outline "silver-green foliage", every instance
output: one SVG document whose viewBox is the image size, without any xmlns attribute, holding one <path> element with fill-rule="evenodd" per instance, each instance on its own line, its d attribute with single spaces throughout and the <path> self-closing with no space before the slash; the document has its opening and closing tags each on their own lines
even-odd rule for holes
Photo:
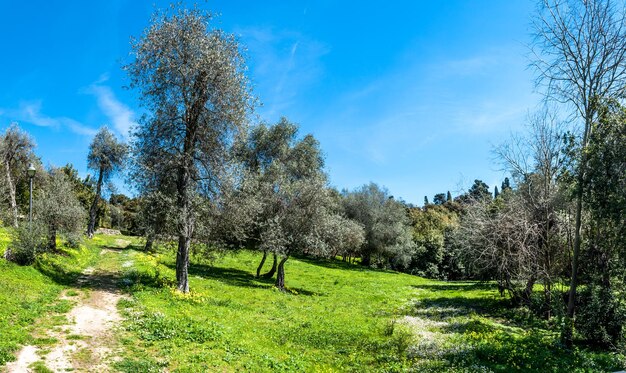
<svg viewBox="0 0 626 373">
<path fill-rule="evenodd" d="M 21 265 L 27 265 L 32 264 L 40 253 L 46 252 L 48 248 L 44 237 L 45 235 L 45 228 L 40 224 L 36 223 L 32 224 L 24 223 L 18 226 L 13 232 L 11 242 L 5 254 L 6 259 Z"/>
<path fill-rule="evenodd" d="M 386 189 L 380 187 L 373 182 L 351 192 L 344 191 L 343 204 L 348 217 L 360 223 L 365 228 L 365 241 L 361 248 L 360 254 L 364 265 L 375 264 L 381 266 L 391 266 L 397 269 L 403 269 L 408 266 L 417 248 L 412 239 L 412 230 L 405 206 L 391 197 Z"/>
<path fill-rule="evenodd" d="M 190 246 L 198 231 L 202 231 L 206 222 L 199 211 L 218 193 L 221 177 L 228 164 L 229 150 L 234 135 L 243 130 L 251 107 L 250 88 L 245 74 L 246 68 L 238 42 L 234 36 L 212 27 L 210 23 L 212 16 L 196 8 L 190 10 L 174 6 L 170 12 L 157 12 L 141 38 L 132 42 L 134 61 L 125 67 L 131 78 L 131 87 L 138 89 L 147 114 L 134 131 L 134 158 L 133 177 L 142 193 L 161 192 L 175 202 L 174 222 L 170 226 L 172 234 L 178 236 L 177 275 L 178 289 L 188 291 L 187 270 Z"/>
<path fill-rule="evenodd" d="M 48 240 L 48 247 L 53 250 L 56 249 L 56 238 L 57 234 L 72 235 L 76 234 L 84 228 L 84 223 L 86 215 L 84 209 L 77 198 L 73 190 L 72 185 L 65 174 L 58 170 L 52 170 L 46 184 L 41 192 L 34 201 L 33 212 L 33 218 L 39 224 L 44 226 Z"/>
<path fill-rule="evenodd" d="M 18 206 L 16 193 L 17 185 L 21 182 L 27 181 L 28 177 L 26 173 L 29 162 L 34 160 L 33 150 L 35 146 L 33 139 L 26 133 L 21 130 L 17 124 L 12 124 L 0 138 L 0 169 L 1 173 L 0 180 L 0 195 L 6 196 L 9 207 L 11 224 L 17 227 L 18 223 Z M 4 198 L 0 197 L 0 203 L 4 203 Z"/>
<path fill-rule="evenodd" d="M 98 203 L 101 197 L 101 192 L 103 183 L 108 181 L 111 176 L 125 167 L 128 151 L 127 145 L 118 140 L 112 132 L 106 126 L 101 128 L 95 136 L 90 146 L 88 156 L 88 167 L 97 172 L 96 192 L 93 199 L 89 213 L 89 222 L 87 232 L 90 237 L 94 234 L 95 228 L 97 209 Z"/>
<path fill-rule="evenodd" d="M 243 178 L 237 190 L 238 198 L 231 200 L 232 206 L 238 206 L 239 213 L 230 213 L 230 217 L 239 217 L 239 234 L 249 245 L 282 257 L 278 270 L 277 286 L 282 289 L 284 278 L 283 265 L 289 256 L 296 253 L 302 253 L 317 256 L 326 256 L 351 246 L 360 246 L 363 235 L 361 226 L 347 220 L 338 213 L 338 208 L 327 185 L 327 179 L 323 169 L 323 160 L 317 140 L 311 134 L 298 139 L 298 126 L 283 118 L 276 124 L 271 126 L 261 125 L 252 129 L 247 140 L 237 146 L 237 155 L 244 167 Z M 241 231 L 241 226 L 248 227 Z"/>
<path fill-rule="evenodd" d="M 89 147 L 88 160 L 88 167 L 102 174 L 103 181 L 107 181 L 111 175 L 123 169 L 125 165 L 128 149 L 127 145 L 117 139 L 113 133 L 105 126 L 98 131 Z"/>
</svg>

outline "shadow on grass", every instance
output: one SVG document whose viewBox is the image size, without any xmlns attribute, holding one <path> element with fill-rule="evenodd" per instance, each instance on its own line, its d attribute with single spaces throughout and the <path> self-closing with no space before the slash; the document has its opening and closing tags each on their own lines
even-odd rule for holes
<svg viewBox="0 0 626 373">
<path fill-rule="evenodd" d="M 293 258 L 311 265 L 318 266 L 331 269 L 336 269 L 362 272 L 366 271 L 370 271 L 386 273 L 398 273 L 391 270 L 381 269 L 364 266 L 359 264 L 344 262 L 340 260 L 336 259 L 326 259 L 316 258 L 301 256 L 293 256 Z"/>
<path fill-rule="evenodd" d="M 497 316 L 501 314 L 504 309 L 512 308 L 510 300 L 505 298 L 466 298 L 460 297 L 442 297 L 422 299 L 416 302 L 411 310 L 411 313 L 418 316 L 439 319 L 444 319 L 449 317 L 464 316 L 472 314 L 476 314 L 488 316 Z"/>
<path fill-rule="evenodd" d="M 263 289 L 269 289 L 273 287 L 275 282 L 274 278 L 266 278 L 262 276 L 258 278 L 248 272 L 237 269 L 220 267 L 203 264 L 190 264 L 188 270 L 189 276 L 198 276 L 206 279 L 210 279 L 218 281 L 228 285 L 240 287 Z M 320 295 L 319 293 L 314 292 L 301 288 L 291 288 L 287 285 L 287 292 L 296 295 L 303 295 L 307 296 Z M 166 266 L 171 269 L 175 270 L 175 264 L 169 263 Z M 288 282 L 288 273 L 286 277 Z"/>
<path fill-rule="evenodd" d="M 216 280 L 229 285 L 242 287 L 257 288 L 266 288 L 270 287 L 274 284 L 274 280 L 270 278 L 255 278 L 251 273 L 241 270 L 230 268 L 217 267 L 205 264 L 192 264 L 190 263 L 188 271 L 189 271 L 189 275 L 202 277 L 203 278 Z M 171 264 L 168 264 L 169 267 L 175 270 L 175 265 Z"/>
<path fill-rule="evenodd" d="M 125 249 L 137 251 L 139 252 L 150 253 L 150 251 L 145 250 L 145 245 L 141 244 L 129 244 Z M 157 250 L 153 250 L 154 253 Z"/>
<path fill-rule="evenodd" d="M 123 279 L 121 274 L 116 272 L 105 272 L 101 271 L 95 272 L 90 272 L 68 271 L 59 264 L 52 262 L 38 262 L 35 267 L 43 274 L 51 279 L 58 284 L 66 286 L 72 286 L 96 290 L 104 290 L 114 292 L 119 290 L 123 284 Z"/>
<path fill-rule="evenodd" d="M 462 368 L 470 366 L 485 367 L 494 372 L 506 372 L 517 371 L 540 372 L 602 371 L 606 372 L 615 371 L 624 368 L 620 355 L 610 354 L 596 346 L 589 347 L 577 342 L 577 349 L 568 349 L 560 343 L 556 331 L 548 332 L 540 328 L 525 327 L 521 330 L 511 328 L 505 324 L 488 322 L 478 319 L 471 319 L 464 322 L 455 322 L 441 328 L 443 332 L 453 334 L 465 342 L 455 348 L 445 351 L 441 356 L 454 366 Z"/>
<path fill-rule="evenodd" d="M 70 286 L 76 284 L 77 280 L 81 275 L 82 273 L 78 271 L 69 271 L 61 265 L 57 263 L 49 261 L 41 262 L 43 261 L 38 261 L 33 265 L 37 270 L 52 280 L 56 283 L 65 286 Z"/>
<path fill-rule="evenodd" d="M 415 288 L 433 291 L 473 291 L 477 290 L 490 291 L 492 290 L 497 291 L 498 288 L 496 284 L 492 283 L 484 282 L 443 282 L 436 284 L 426 284 L 414 285 Z"/>
<path fill-rule="evenodd" d="M 127 250 L 127 247 L 123 247 L 111 246 L 102 246 L 102 250 L 105 250 L 115 252 L 121 252 Z"/>
<path fill-rule="evenodd" d="M 323 295 L 322 293 L 310 291 L 302 288 L 298 288 L 290 287 L 286 286 L 286 292 L 295 295 L 315 296 L 319 296 Z"/>
</svg>

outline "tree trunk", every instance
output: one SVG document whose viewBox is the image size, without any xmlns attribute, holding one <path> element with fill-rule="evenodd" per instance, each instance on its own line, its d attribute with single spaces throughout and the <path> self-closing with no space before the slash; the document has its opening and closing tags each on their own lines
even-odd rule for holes
<svg viewBox="0 0 626 373">
<path fill-rule="evenodd" d="M 188 190 L 189 180 L 189 172 L 183 167 L 179 172 L 178 195 L 177 201 L 180 212 L 180 221 L 178 225 L 178 231 L 179 235 L 178 244 L 178 248 L 176 260 L 176 270 L 177 286 L 179 290 L 185 293 L 189 292 L 188 275 L 189 255 L 191 240 L 193 229 L 193 222 L 190 210 L 190 198 Z"/>
<path fill-rule="evenodd" d="M 93 238 L 94 233 L 95 229 L 97 210 L 97 206 L 99 202 L 104 173 L 102 168 L 100 168 L 99 173 L 98 180 L 96 186 L 96 193 L 92 204 L 90 208 L 89 215 L 89 222 L 87 232 L 88 237 Z"/>
<path fill-rule="evenodd" d="M 260 276 L 260 271 L 261 271 L 264 264 L 266 260 L 267 255 L 267 251 L 265 249 L 263 252 L 263 256 L 261 261 L 258 267 L 257 266 L 256 274 L 256 278 L 259 278 Z"/>
<path fill-rule="evenodd" d="M 364 266 L 370 266 L 371 262 L 371 254 L 369 253 L 363 253 L 362 256 L 361 264 Z"/>
<path fill-rule="evenodd" d="M 189 252 L 194 225 L 193 216 L 191 210 L 191 198 L 190 194 L 191 182 L 191 178 L 190 171 L 191 167 L 190 154 L 186 151 L 184 153 L 188 155 L 182 166 L 179 167 L 177 185 L 177 205 L 179 212 L 178 235 L 179 233 L 178 250 L 176 260 L 176 274 L 178 290 L 185 293 L 189 292 L 188 276 Z M 185 138 L 185 149 L 191 149 L 191 145 L 187 144 L 191 139 Z"/>
<path fill-rule="evenodd" d="M 277 256 L 274 252 L 273 257 L 273 264 L 271 269 L 269 269 L 271 270 L 262 276 L 265 278 L 272 278 L 277 269 Z"/>
<path fill-rule="evenodd" d="M 288 259 L 288 257 L 284 257 L 280 262 L 278 265 L 277 276 L 276 280 L 275 285 L 279 290 L 284 291 L 285 291 L 284 284 L 284 276 L 285 278 L 284 265 L 285 263 Z"/>
<path fill-rule="evenodd" d="M 536 281 L 536 277 L 535 276 L 531 276 L 526 285 L 525 289 L 523 293 L 523 299 L 522 299 L 525 305 L 529 307 L 531 306 L 531 301 L 533 289 L 534 285 Z"/>
<path fill-rule="evenodd" d="M 180 235 L 179 238 L 178 250 L 176 260 L 176 272 L 177 286 L 178 290 L 184 293 L 188 293 L 189 291 L 188 275 L 189 253 L 191 238 L 184 235 Z"/>
<path fill-rule="evenodd" d="M 545 316 L 548 321 L 551 317 L 552 313 L 552 297 L 551 282 L 547 279 L 544 283 L 544 302 L 546 306 Z"/>
<path fill-rule="evenodd" d="M 16 201 L 16 192 L 14 188 L 13 180 L 12 180 L 10 172 L 9 163 L 5 161 L 6 176 L 9 193 L 9 197 L 13 218 L 13 223 L 14 227 L 18 228 L 18 213 Z"/>
<path fill-rule="evenodd" d="M 574 242 L 572 262 L 572 270 L 569 294 L 565 324 L 565 328 L 561 336 L 563 343 L 568 347 L 572 345 L 574 319 L 576 300 L 576 292 L 578 276 L 578 266 L 581 244 L 582 206 L 584 190 L 584 182 L 585 178 L 587 157 L 586 152 L 591 131 L 593 112 L 589 110 L 586 112 L 585 121 L 585 130 L 583 138 L 581 161 L 578 171 L 577 180 L 578 184 L 576 194 L 576 206 L 575 221 Z"/>
<path fill-rule="evenodd" d="M 50 228 L 48 238 L 48 247 L 49 251 L 54 252 L 57 250 L 56 241 L 56 229 Z"/>
<path fill-rule="evenodd" d="M 144 249 L 147 252 L 151 252 L 153 248 L 154 239 L 154 235 L 152 234 L 148 234 L 146 238 L 146 241 Z"/>
</svg>

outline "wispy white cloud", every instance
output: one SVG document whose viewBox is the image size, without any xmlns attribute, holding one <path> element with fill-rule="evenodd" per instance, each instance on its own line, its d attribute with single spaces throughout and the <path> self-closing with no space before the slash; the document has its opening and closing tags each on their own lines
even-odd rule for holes
<svg viewBox="0 0 626 373">
<path fill-rule="evenodd" d="M 40 127 L 48 127 L 58 129 L 66 129 L 74 133 L 87 136 L 94 136 L 97 132 L 97 130 L 80 122 L 72 118 L 64 116 L 54 116 L 46 115 L 42 110 L 42 101 L 32 101 L 20 102 L 18 109 L 4 108 L 0 108 L 0 117 L 5 118 L 8 120 L 28 123 Z M 129 138 L 129 130 L 135 123 L 135 113 L 127 106 L 118 100 L 111 88 L 103 84 L 108 80 L 108 75 L 104 74 L 94 83 L 81 91 L 94 96 L 98 106 L 101 111 L 108 119 L 111 126 L 115 130 L 125 138 Z"/>
<path fill-rule="evenodd" d="M 66 128 L 77 134 L 88 136 L 93 136 L 98 131 L 71 118 L 62 116 L 58 117 L 54 117 L 46 115 L 41 112 L 42 105 L 41 101 L 35 101 L 33 102 L 23 102 L 20 104 L 18 109 L 4 109 L 0 110 L 0 115 L 19 122 L 24 122 L 42 127 L 49 127 L 58 129 L 62 128 Z"/>
<path fill-rule="evenodd" d="M 323 143 L 328 143 L 353 156 L 380 166 L 409 162 L 422 154 L 427 147 L 430 152 L 441 143 L 440 149 L 447 147 L 450 137 L 462 138 L 473 137 L 496 138 L 504 136 L 513 128 L 522 125 L 526 111 L 536 104 L 536 98 L 531 95 L 532 89 L 528 76 L 519 76 L 519 71 L 524 71 L 523 60 L 517 59 L 512 51 L 504 48 L 500 50 L 490 50 L 460 58 L 428 62 L 403 60 L 401 64 L 391 67 L 386 73 L 373 78 L 329 101 L 328 115 L 319 120 L 325 125 L 318 131 Z"/>
<path fill-rule="evenodd" d="M 471 56 L 459 59 L 452 59 L 436 65 L 439 67 L 439 74 L 458 75 L 462 76 L 481 75 L 486 73 L 491 69 L 495 67 L 502 62 L 498 56 L 491 53 L 486 54 Z"/>
<path fill-rule="evenodd" d="M 249 55 L 253 81 L 257 87 L 257 92 L 263 99 L 264 110 L 263 114 L 272 117 L 283 115 L 285 110 L 295 103 L 308 87 L 318 81 L 324 70 L 320 59 L 331 50 L 326 44 L 315 40 L 299 32 L 262 27 L 249 27 L 236 30 L 247 47 Z"/>
<path fill-rule="evenodd" d="M 129 130 L 136 124 L 135 119 L 135 113 L 127 106 L 118 100 L 110 87 L 101 84 L 107 80 L 106 74 L 98 80 L 98 81 L 87 88 L 86 92 L 93 94 L 96 98 L 98 106 L 110 121 L 113 128 L 126 138 L 129 138 Z"/>
</svg>

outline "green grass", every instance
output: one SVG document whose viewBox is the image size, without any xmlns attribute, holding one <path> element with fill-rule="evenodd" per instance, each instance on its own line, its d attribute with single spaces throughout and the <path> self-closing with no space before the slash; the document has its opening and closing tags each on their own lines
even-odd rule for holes
<svg viewBox="0 0 626 373">
<path fill-rule="evenodd" d="M 507 300 L 500 297 L 494 285 L 471 282 L 444 283 L 392 272 L 370 270 L 337 261 L 316 261 L 291 258 L 286 265 L 286 281 L 289 291 L 285 294 L 274 289 L 272 281 L 255 279 L 252 275 L 261 256 L 256 253 L 243 252 L 218 259 L 212 263 L 194 263 L 190 268 L 190 294 L 184 295 L 173 290 L 174 276 L 173 252 L 154 256 L 136 251 L 128 251 L 123 255 L 134 264 L 123 273 L 133 298 L 118 304 L 127 318 L 123 340 L 127 355 L 115 366 L 123 372 L 158 371 L 163 368 L 179 372 L 210 371 L 404 371 L 535 371 L 540 372 L 609 371 L 624 368 L 623 356 L 578 348 L 568 351 L 559 346 L 557 333 L 549 331 L 546 324 L 526 312 L 509 308 Z"/>
<path fill-rule="evenodd" d="M 174 252 L 143 253 L 138 239 L 121 236 L 97 236 L 78 250 L 63 248 L 63 255 L 45 255 L 32 267 L 19 267 L 0 259 L 0 355 L 0 365 L 9 360 L 20 344 L 31 343 L 44 347 L 56 342 L 32 331 L 55 327 L 61 314 L 71 308 L 73 301 L 57 301 L 58 294 L 65 288 L 67 296 L 80 294 L 70 287 L 86 266 L 97 266 L 97 275 L 108 281 L 112 279 L 131 296 L 117 304 L 125 318 L 116 334 L 122 355 L 113 368 L 123 372 L 196 372 L 200 371 L 309 372 L 344 371 L 491 372 L 529 371 L 544 372 L 598 372 L 619 370 L 625 367 L 623 355 L 576 346 L 572 351 L 558 344 L 558 327 L 536 318 L 527 310 L 510 308 L 507 300 L 500 297 L 494 284 L 470 282 L 440 282 L 388 271 L 371 270 L 338 261 L 319 261 L 292 257 L 286 264 L 287 293 L 275 290 L 273 280 L 257 279 L 252 276 L 261 257 L 258 253 L 245 251 L 220 257 L 209 263 L 195 260 L 190 268 L 191 294 L 181 294 L 175 290 Z M 130 241 L 129 249 L 120 249 L 127 243 L 119 240 Z M 87 285 L 80 292 L 90 291 Z"/>
<path fill-rule="evenodd" d="M 39 341 L 31 336 L 35 327 L 47 326 L 48 322 L 54 320 L 54 315 L 67 312 L 71 307 L 71 303 L 57 299 L 60 292 L 79 275 L 83 269 L 95 260 L 99 247 L 95 245 L 90 245 L 77 250 L 60 246 L 60 254 L 45 254 L 32 266 L 19 266 L 0 258 L 0 366 L 14 359 L 13 353 L 22 345 Z M 7 229 L 0 229 L 0 252 L 4 252 L 10 240 L 10 235 Z"/>
<path fill-rule="evenodd" d="M 11 240 L 10 231 L 7 229 L 0 228 L 0 257 L 4 258 L 4 255 L 5 251 Z"/>
</svg>

